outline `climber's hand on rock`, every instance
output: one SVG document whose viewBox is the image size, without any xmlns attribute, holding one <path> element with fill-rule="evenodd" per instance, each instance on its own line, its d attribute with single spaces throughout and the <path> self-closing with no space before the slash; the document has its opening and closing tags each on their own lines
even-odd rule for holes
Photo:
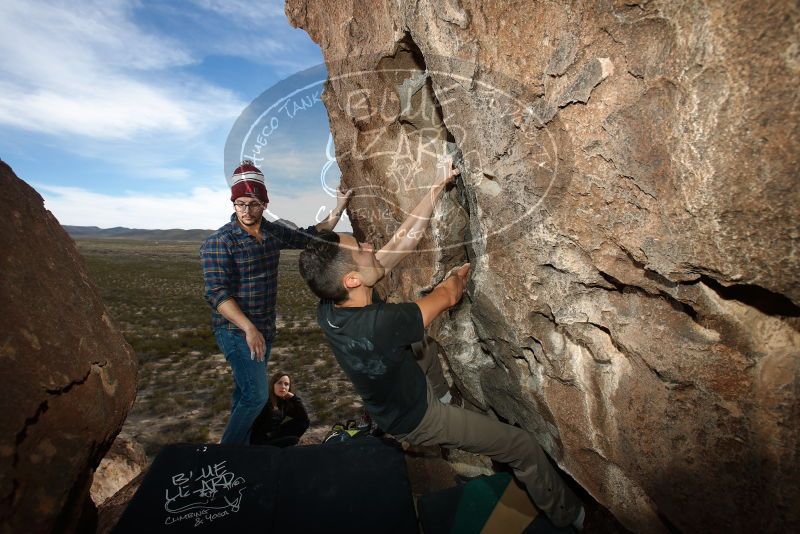
<svg viewBox="0 0 800 534">
<path fill-rule="evenodd" d="M 452 306 L 459 302 L 466 287 L 466 285 L 470 268 L 470 264 L 466 263 L 439 285 L 446 289 L 450 296 L 450 306 Z"/>
<path fill-rule="evenodd" d="M 415 301 L 419 307 L 422 315 L 423 323 L 425 327 L 429 326 L 441 313 L 458 303 L 461 299 L 465 289 L 470 268 L 470 264 L 468 263 L 463 265 L 435 287 L 429 294 Z"/>
<path fill-rule="evenodd" d="M 345 188 L 341 183 L 336 192 L 337 198 L 335 213 L 341 215 L 344 211 L 350 200 L 353 194 L 353 190 Z"/>
<path fill-rule="evenodd" d="M 453 166 L 453 160 L 452 156 L 440 157 L 437 166 L 437 185 L 441 186 L 445 186 L 454 182 L 455 178 L 461 172 L 458 168 Z"/>
</svg>

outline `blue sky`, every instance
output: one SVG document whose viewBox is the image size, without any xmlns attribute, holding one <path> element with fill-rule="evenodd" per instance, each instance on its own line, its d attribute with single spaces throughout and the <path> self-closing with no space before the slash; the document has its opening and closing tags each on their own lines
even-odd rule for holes
<svg viewBox="0 0 800 534">
<path fill-rule="evenodd" d="M 254 100 L 262 107 L 281 98 L 294 84 L 325 80 L 321 52 L 304 31 L 292 28 L 284 16 L 282 0 L 153 0 L 53 1 L 3 0 L 0 4 L 0 157 L 43 196 L 46 205 L 63 224 L 147 228 L 217 228 L 230 216 L 225 164 L 229 174 L 234 154 L 224 161 L 226 140 L 237 119 Z M 326 111 L 320 101 L 291 116 L 286 112 L 262 153 L 273 215 L 310 225 L 323 205 L 329 209 L 333 202 L 320 183 L 329 135 Z M 339 180 L 335 164 L 324 179 L 334 186 Z M 307 90 L 319 94 L 321 84 Z"/>
</svg>

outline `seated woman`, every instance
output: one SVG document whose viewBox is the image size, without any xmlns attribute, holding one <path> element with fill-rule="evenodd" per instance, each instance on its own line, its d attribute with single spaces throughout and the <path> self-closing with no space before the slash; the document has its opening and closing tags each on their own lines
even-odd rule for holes
<svg viewBox="0 0 800 534">
<path fill-rule="evenodd" d="M 292 381 L 289 375 L 280 371 L 271 378 L 269 388 L 269 400 L 253 424 L 250 441 L 251 445 L 269 445 L 281 447 L 296 445 L 302 435 L 309 428 L 309 418 L 300 398 L 292 392 Z"/>
</svg>

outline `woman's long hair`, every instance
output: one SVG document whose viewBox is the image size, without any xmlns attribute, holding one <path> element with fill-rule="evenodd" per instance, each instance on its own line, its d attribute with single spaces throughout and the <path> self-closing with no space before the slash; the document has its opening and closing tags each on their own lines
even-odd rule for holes
<svg viewBox="0 0 800 534">
<path fill-rule="evenodd" d="M 293 388 L 294 382 L 292 378 L 288 373 L 282 372 L 277 372 L 271 377 L 269 384 L 269 401 L 273 409 L 277 408 L 277 404 L 278 398 L 274 390 L 274 385 L 284 376 L 288 377 L 290 382 L 289 392 L 293 393 Z"/>
</svg>

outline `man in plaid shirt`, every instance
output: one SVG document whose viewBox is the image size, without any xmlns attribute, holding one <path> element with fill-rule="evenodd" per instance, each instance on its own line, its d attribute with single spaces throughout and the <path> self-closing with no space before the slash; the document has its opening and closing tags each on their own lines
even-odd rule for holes
<svg viewBox="0 0 800 534">
<path fill-rule="evenodd" d="M 349 200 L 351 192 L 338 191 L 337 205 L 325 221 L 305 229 L 299 229 L 290 223 L 281 221 L 269 222 L 262 217 L 269 200 L 262 172 L 251 162 L 246 160 L 234 171 L 231 195 L 235 211 L 228 223 L 206 239 L 200 250 L 205 288 L 204 296 L 212 308 L 212 325 L 217 343 L 231 366 L 234 379 L 233 401 L 231 415 L 221 440 L 222 444 L 249 444 L 251 426 L 267 401 L 268 393 L 266 366 L 275 332 L 275 306 L 277 294 L 277 275 L 280 250 L 286 248 L 304 248 L 311 237 L 319 231 L 333 229 L 338 222 Z"/>
</svg>

